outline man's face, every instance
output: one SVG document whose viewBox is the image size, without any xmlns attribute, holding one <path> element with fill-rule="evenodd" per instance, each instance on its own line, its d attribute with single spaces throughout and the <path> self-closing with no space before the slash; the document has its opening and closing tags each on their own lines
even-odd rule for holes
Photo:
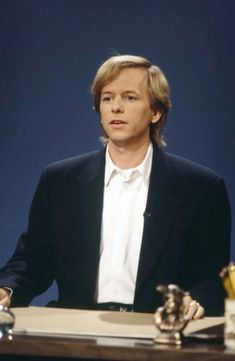
<svg viewBox="0 0 235 361">
<path fill-rule="evenodd" d="M 149 128 L 151 122 L 154 122 L 159 119 L 160 115 L 151 109 L 147 89 L 147 75 L 145 70 L 141 68 L 126 68 L 112 81 L 103 87 L 101 94 L 100 107 L 101 123 L 103 128 L 109 139 L 109 143 L 113 143 L 121 146 L 130 145 L 139 145 L 148 144 L 150 139 Z"/>
</svg>

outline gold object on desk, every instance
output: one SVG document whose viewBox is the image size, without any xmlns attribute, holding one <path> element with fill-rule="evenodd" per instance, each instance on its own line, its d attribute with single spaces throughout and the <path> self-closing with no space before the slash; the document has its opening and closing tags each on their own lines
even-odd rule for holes
<svg viewBox="0 0 235 361">
<path fill-rule="evenodd" d="M 232 263 L 231 263 L 221 271 L 220 276 L 222 280 L 223 286 L 227 294 L 228 299 L 235 300 L 235 265 Z"/>
<path fill-rule="evenodd" d="M 231 288 L 233 295 L 234 300 L 235 298 L 235 265 L 233 264 L 232 264 L 228 266 L 228 274 L 231 286 Z"/>
</svg>

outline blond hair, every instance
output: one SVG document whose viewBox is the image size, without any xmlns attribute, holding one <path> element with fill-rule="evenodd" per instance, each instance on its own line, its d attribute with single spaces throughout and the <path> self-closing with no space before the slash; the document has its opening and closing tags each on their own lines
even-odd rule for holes
<svg viewBox="0 0 235 361">
<path fill-rule="evenodd" d="M 171 106 L 169 86 L 166 77 L 158 66 L 152 65 L 150 61 L 143 57 L 131 55 L 116 55 L 118 56 L 113 56 L 106 60 L 99 68 L 95 76 L 91 89 L 92 92 L 95 110 L 100 114 L 100 100 L 103 87 L 115 79 L 123 69 L 130 68 L 141 68 L 146 69 L 148 80 L 148 88 L 147 90 L 149 95 L 150 105 L 153 111 L 160 111 L 161 115 L 157 123 L 152 123 L 150 126 L 150 137 L 155 143 L 161 146 L 165 145 L 162 132 L 166 123 L 168 112 Z M 107 140 L 107 135 L 105 134 L 104 140 Z"/>
</svg>

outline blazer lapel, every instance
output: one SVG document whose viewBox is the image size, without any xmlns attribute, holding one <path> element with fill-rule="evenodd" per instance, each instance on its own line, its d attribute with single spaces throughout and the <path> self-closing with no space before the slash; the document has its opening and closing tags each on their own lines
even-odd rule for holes
<svg viewBox="0 0 235 361">
<path fill-rule="evenodd" d="M 153 267 L 156 265 L 172 228 L 177 213 L 178 205 L 178 201 L 174 197 L 174 190 L 176 183 L 175 179 L 168 166 L 164 153 L 156 147 L 154 147 L 153 159 L 147 203 L 144 215 L 145 219 L 144 224 L 143 236 L 136 285 L 136 294 L 139 289 L 148 276 Z"/>
<path fill-rule="evenodd" d="M 86 232 L 86 238 L 87 240 L 86 249 L 92 253 L 95 254 L 99 253 L 99 249 L 101 228 L 101 222 L 103 202 L 104 173 L 105 161 L 105 153 L 102 149 L 102 151 L 98 153 L 88 165 L 81 175 L 78 180 L 80 185 L 82 187 L 83 193 L 82 197 L 84 201 L 82 209 L 84 213 L 84 228 Z"/>
<path fill-rule="evenodd" d="M 86 297 L 86 303 L 94 301 L 94 297 L 96 284 L 97 272 L 99 261 L 100 240 L 103 199 L 103 184 L 104 180 L 105 152 L 101 151 L 93 157 L 81 174 L 77 177 L 73 186 L 73 197 L 72 202 L 74 205 L 73 211 L 74 215 L 74 239 L 76 239 L 76 234 L 80 234 L 80 239 L 83 240 L 79 243 L 79 261 L 77 267 L 79 267 L 79 275 L 80 279 L 76 281 L 79 282 L 79 291 L 84 287 L 83 297 Z M 76 220 L 79 214 L 79 224 Z M 81 295 L 78 295 L 80 300 Z"/>
</svg>

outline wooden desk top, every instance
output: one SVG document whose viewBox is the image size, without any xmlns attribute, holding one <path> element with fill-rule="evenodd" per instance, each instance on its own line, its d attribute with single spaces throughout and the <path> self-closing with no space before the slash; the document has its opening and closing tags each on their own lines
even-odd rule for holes
<svg viewBox="0 0 235 361">
<path fill-rule="evenodd" d="M 47 337 L 23 335 L 15 335 L 10 339 L 0 339 L 0 361 L 17 360 L 54 360 L 59 358 L 59 360 L 80 360 L 87 359 L 94 360 L 147 361 L 155 360 L 164 361 L 201 361 L 206 360 L 211 361 L 228 360 L 235 360 L 235 350 L 228 350 L 224 347 L 221 337 L 213 341 L 213 343 L 197 341 L 197 342 L 188 341 L 181 347 L 157 345 L 146 340 L 99 337 L 83 338 Z M 223 331 L 223 324 L 206 330 L 206 333 L 216 334 L 222 337 Z"/>
</svg>

